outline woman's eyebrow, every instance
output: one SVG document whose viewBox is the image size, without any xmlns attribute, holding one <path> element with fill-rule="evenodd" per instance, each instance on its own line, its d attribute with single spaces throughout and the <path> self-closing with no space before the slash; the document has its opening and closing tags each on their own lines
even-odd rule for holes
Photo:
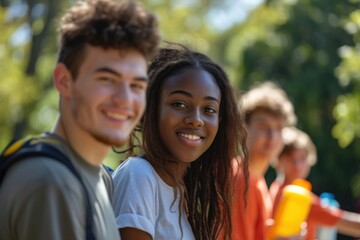
<svg viewBox="0 0 360 240">
<path fill-rule="evenodd" d="M 176 94 L 180 94 L 185 95 L 189 97 L 193 97 L 194 96 L 190 93 L 184 90 L 177 90 L 170 92 L 168 96 L 170 96 Z M 207 96 L 203 98 L 206 100 L 210 100 L 218 102 L 220 101 L 216 98 L 211 96 Z"/>
</svg>

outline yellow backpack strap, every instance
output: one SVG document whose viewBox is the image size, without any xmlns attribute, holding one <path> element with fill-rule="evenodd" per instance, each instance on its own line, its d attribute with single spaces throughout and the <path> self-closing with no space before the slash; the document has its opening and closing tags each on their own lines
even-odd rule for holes
<svg viewBox="0 0 360 240">
<path fill-rule="evenodd" d="M 86 235 L 86 240 L 94 240 L 94 234 L 92 226 L 93 221 L 92 216 L 93 216 L 92 211 L 93 212 L 89 194 L 84 182 L 80 174 L 71 161 L 68 156 L 54 145 L 61 142 L 59 140 L 42 136 L 37 137 L 30 137 L 19 140 L 13 143 L 8 145 L 0 156 L 0 187 L 8 169 L 15 164 L 23 160 L 41 156 L 50 158 L 65 165 L 74 175 L 78 179 L 84 190 L 86 203 L 85 229 Z"/>
<path fill-rule="evenodd" d="M 31 137 L 27 137 L 18 140 L 12 143 L 11 141 L 7 147 L 6 147 L 1 155 L 5 157 L 7 157 L 13 154 L 21 148 L 25 143 L 31 139 Z"/>
</svg>

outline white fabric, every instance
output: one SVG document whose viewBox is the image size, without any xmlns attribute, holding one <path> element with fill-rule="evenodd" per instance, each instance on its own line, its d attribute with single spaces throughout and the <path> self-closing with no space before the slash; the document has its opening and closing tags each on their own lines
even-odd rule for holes
<svg viewBox="0 0 360 240">
<path fill-rule="evenodd" d="M 183 234 L 181 239 L 181 231 L 179 223 L 179 210 L 178 208 L 179 198 L 173 204 L 174 196 L 173 188 L 166 184 L 158 175 L 149 162 L 139 157 L 133 157 L 128 159 L 115 170 L 113 177 L 115 190 L 114 195 L 114 202 L 113 204 L 118 228 L 131 227 L 142 230 L 150 234 L 154 240 L 176 240 L 180 239 L 189 240 L 195 239 L 183 207 L 181 209 L 181 225 Z"/>
</svg>

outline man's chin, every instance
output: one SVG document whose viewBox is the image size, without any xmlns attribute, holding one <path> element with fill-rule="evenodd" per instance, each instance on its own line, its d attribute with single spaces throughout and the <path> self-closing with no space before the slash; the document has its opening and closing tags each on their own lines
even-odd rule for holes
<svg viewBox="0 0 360 240">
<path fill-rule="evenodd" d="M 100 142 L 104 144 L 109 146 L 113 146 L 120 147 L 128 143 L 128 137 L 126 138 L 123 136 L 98 136 L 100 135 L 94 137 Z"/>
</svg>

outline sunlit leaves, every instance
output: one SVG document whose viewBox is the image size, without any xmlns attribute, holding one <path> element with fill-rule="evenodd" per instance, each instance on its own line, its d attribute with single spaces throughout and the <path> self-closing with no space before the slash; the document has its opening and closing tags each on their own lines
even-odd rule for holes
<svg viewBox="0 0 360 240">
<path fill-rule="evenodd" d="M 2 135 L 0 139 L 0 146 L 3 146 L 10 138 L 12 131 L 11 126 L 17 121 L 25 116 L 26 110 L 26 106 L 39 97 L 40 87 L 33 77 L 27 76 L 25 75 L 23 70 L 25 62 L 24 57 L 26 53 L 27 46 L 26 44 L 14 46 L 9 41 L 18 28 L 23 23 L 19 20 L 8 22 L 6 19 L 6 13 L 5 9 L 0 9 L 0 28 L 2 31 L 0 35 L 0 70 L 1 74 L 0 89 L 0 112 L 2 113 L 0 119 L 0 131 Z"/>
<path fill-rule="evenodd" d="M 343 86 L 346 86 L 350 84 L 350 82 L 358 82 L 360 85 L 360 45 L 359 43 L 358 47 L 354 47 L 344 46 L 340 48 L 339 53 L 342 59 L 341 63 L 335 70 L 336 75 Z"/>
<path fill-rule="evenodd" d="M 345 29 L 351 34 L 360 34 L 360 10 L 355 10 L 357 11 L 352 12 L 349 17 L 349 21 L 345 24 Z"/>
<path fill-rule="evenodd" d="M 337 105 L 335 106 L 333 111 L 334 117 L 337 121 L 337 124 L 333 127 L 332 134 L 338 139 L 340 147 L 346 147 L 353 141 L 355 137 L 360 137 L 360 92 L 353 92 L 343 96 L 339 96 L 337 100 Z"/>
<path fill-rule="evenodd" d="M 353 141 L 355 137 L 360 137 L 360 43 L 357 42 L 360 40 L 360 10 L 356 10 L 350 14 L 349 19 L 345 24 L 345 28 L 349 33 L 353 34 L 354 42 L 354 46 L 343 45 L 338 51 L 341 58 L 341 62 L 335 70 L 335 73 L 341 85 L 345 87 L 351 85 L 353 90 L 349 93 L 338 97 L 337 104 L 334 108 L 333 114 L 337 122 L 333 129 L 333 136 L 338 139 L 339 145 L 344 148 L 348 146 Z"/>
<path fill-rule="evenodd" d="M 201 13 L 206 12 L 206 8 L 204 9 L 200 6 L 171 4 L 167 3 L 162 5 L 152 6 L 149 4 L 147 5 L 151 10 L 157 14 L 159 22 L 160 29 L 164 40 L 173 42 L 177 42 L 185 44 L 191 46 L 191 47 L 200 51 L 209 52 L 210 50 L 210 43 L 214 37 L 214 33 L 209 26 L 207 22 L 205 22 L 205 16 Z"/>
</svg>

